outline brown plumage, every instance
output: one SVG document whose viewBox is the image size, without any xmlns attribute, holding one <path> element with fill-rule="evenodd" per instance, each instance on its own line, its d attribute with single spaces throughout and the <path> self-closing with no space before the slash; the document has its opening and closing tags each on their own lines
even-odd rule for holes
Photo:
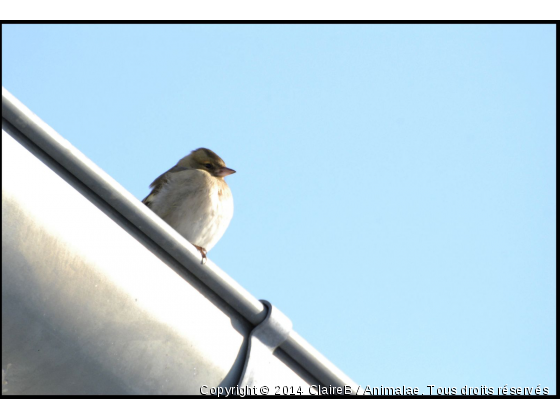
<svg viewBox="0 0 560 420">
<path fill-rule="evenodd" d="M 218 241 L 226 230 L 233 215 L 233 200 L 230 189 L 223 178 L 236 172 L 226 167 L 224 161 L 214 152 L 205 148 L 198 148 L 183 158 L 172 168 L 155 179 L 150 186 L 153 190 L 142 201 L 165 221 L 174 228 L 200 251 L 204 261 L 206 254 Z"/>
</svg>

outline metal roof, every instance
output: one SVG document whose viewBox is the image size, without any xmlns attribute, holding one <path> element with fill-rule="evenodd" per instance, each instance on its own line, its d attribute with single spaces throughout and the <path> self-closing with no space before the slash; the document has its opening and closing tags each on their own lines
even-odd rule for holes
<svg viewBox="0 0 560 420">
<path fill-rule="evenodd" d="M 202 266 L 198 250 L 3 88 L 2 93 L 3 228 L 2 339 L 3 393 L 30 394 L 200 394 L 201 385 L 210 387 L 252 383 L 284 385 L 314 385 L 358 388 L 355 383 L 294 331 L 284 315 L 255 298 L 210 260 Z M 276 344 L 267 343 L 268 333 L 255 334 L 255 328 L 265 320 L 275 334 Z M 260 367 L 256 354 L 259 344 L 271 351 L 266 366 Z"/>
</svg>

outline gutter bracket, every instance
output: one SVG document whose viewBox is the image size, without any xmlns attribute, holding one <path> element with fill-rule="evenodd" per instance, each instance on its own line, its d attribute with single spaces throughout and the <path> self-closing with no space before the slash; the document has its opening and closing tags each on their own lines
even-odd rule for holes
<svg viewBox="0 0 560 420">
<path fill-rule="evenodd" d="M 239 387 L 250 387 L 263 385 L 264 373 L 272 369 L 273 352 L 286 341 L 292 329 L 292 323 L 290 319 L 268 301 L 264 300 L 260 300 L 268 310 L 265 319 L 252 330 L 250 335 L 244 368 L 239 381 Z"/>
</svg>

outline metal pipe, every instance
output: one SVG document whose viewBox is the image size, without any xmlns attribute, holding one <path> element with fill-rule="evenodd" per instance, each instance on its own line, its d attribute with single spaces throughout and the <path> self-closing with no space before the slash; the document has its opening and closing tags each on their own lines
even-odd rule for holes
<svg viewBox="0 0 560 420">
<path fill-rule="evenodd" d="M 29 110 L 3 87 L 2 92 L 2 116 L 37 147 L 88 188 L 96 200 L 111 208 L 145 236 L 144 241 L 153 242 L 166 253 L 228 304 L 252 325 L 257 325 L 266 317 L 266 309 L 263 304 L 248 292 L 209 259 L 205 265 L 201 265 L 198 251 L 186 240 L 158 217 L 66 140 Z M 348 377 L 293 330 L 286 341 L 280 348 L 318 381 L 323 385 L 342 386 L 349 385 L 355 391 L 358 385 Z"/>
</svg>

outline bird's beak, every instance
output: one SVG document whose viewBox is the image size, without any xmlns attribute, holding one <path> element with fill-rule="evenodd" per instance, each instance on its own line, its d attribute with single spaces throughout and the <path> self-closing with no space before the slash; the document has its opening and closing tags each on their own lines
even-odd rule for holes
<svg viewBox="0 0 560 420">
<path fill-rule="evenodd" d="M 225 177 L 229 175 L 234 174 L 236 171 L 232 169 L 225 167 L 223 168 L 222 168 L 217 172 L 217 176 L 221 177 Z"/>
</svg>

